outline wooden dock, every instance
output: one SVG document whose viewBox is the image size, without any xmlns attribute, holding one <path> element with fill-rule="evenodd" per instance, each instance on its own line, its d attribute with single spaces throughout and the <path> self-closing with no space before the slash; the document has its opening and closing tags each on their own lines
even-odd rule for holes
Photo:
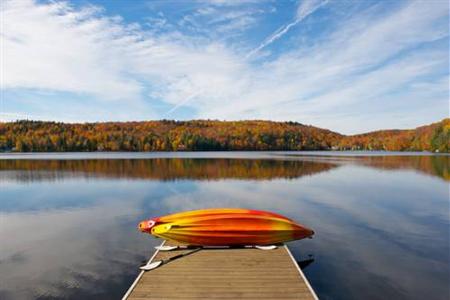
<svg viewBox="0 0 450 300">
<path fill-rule="evenodd" d="M 318 299 L 316 295 L 286 245 L 273 250 L 243 249 L 203 249 L 173 260 L 153 270 L 140 273 L 123 298 L 131 300 L 158 299 L 216 299 Z M 192 249 L 184 250 L 164 251 L 156 251 L 149 262 L 168 259 L 177 255 L 192 252 Z"/>
</svg>

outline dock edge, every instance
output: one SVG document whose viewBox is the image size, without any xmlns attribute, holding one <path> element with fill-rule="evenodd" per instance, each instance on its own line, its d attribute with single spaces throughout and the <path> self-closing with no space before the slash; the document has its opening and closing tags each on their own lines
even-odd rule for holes
<svg viewBox="0 0 450 300">
<path fill-rule="evenodd" d="M 284 246 L 293 263 L 296 267 L 300 275 L 306 284 L 311 293 L 316 300 L 320 300 L 319 299 L 309 282 L 308 280 L 302 271 L 297 262 L 293 256 L 291 252 L 286 244 L 284 244 Z"/>
<path fill-rule="evenodd" d="M 141 271 L 134 281 L 125 294 L 122 298 L 122 300 L 126 300 L 129 296 L 145 272 L 146 271 L 141 270 Z M 159 249 L 157 249 L 151 257 L 147 263 L 147 264 L 151 263 L 156 256 L 159 252 Z M 166 241 L 167 240 L 163 240 L 163 241 L 160 245 L 160 247 L 164 245 Z"/>
</svg>

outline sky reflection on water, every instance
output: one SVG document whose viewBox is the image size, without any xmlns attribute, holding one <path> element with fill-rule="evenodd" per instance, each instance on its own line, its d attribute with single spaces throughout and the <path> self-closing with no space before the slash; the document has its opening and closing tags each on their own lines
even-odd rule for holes
<svg viewBox="0 0 450 300">
<path fill-rule="evenodd" d="M 387 299 L 449 299 L 449 198 L 448 157 L 418 156 L 415 157 L 368 158 L 293 157 L 270 159 L 175 159 L 57 160 L 0 160 L 0 216 L 1 220 L 0 237 L 3 242 L 0 253 L 0 299 L 100 298 L 112 299 L 121 297 L 138 272 L 137 266 L 150 256 L 152 249 L 159 241 L 136 231 L 136 223 L 142 219 L 183 210 L 211 207 L 241 207 L 276 211 L 315 229 L 316 238 L 289 243 L 297 260 L 307 259 L 311 253 L 315 260 L 304 271 L 321 299 Z"/>
</svg>

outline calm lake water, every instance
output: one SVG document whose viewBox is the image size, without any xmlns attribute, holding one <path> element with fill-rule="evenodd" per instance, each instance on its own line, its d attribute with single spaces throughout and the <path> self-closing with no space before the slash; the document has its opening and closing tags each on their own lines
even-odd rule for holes
<svg viewBox="0 0 450 300">
<path fill-rule="evenodd" d="M 143 219 L 185 210 L 214 207 L 239 207 L 275 211 L 315 229 L 315 238 L 288 243 L 294 255 L 303 264 L 305 274 L 321 299 L 450 299 L 449 240 L 450 217 L 449 209 L 450 157 L 418 154 L 404 156 L 360 153 L 356 157 L 348 153 L 260 152 L 233 153 L 67 154 L 0 155 L 0 299 L 120 299 L 138 273 L 138 266 L 150 256 L 160 241 L 137 231 L 136 224 Z"/>
</svg>

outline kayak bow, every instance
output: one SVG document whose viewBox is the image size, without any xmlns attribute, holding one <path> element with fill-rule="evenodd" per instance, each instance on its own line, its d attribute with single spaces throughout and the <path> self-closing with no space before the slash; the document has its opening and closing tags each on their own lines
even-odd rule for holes
<svg viewBox="0 0 450 300">
<path fill-rule="evenodd" d="M 314 234 L 314 231 L 302 225 L 296 223 L 292 220 L 281 215 L 269 212 L 263 211 L 233 208 L 222 208 L 218 209 L 207 209 L 183 212 L 155 218 L 148 220 L 139 223 L 139 230 L 161 238 L 191 245 L 214 246 L 265 245 L 277 244 L 310 237 Z"/>
</svg>

